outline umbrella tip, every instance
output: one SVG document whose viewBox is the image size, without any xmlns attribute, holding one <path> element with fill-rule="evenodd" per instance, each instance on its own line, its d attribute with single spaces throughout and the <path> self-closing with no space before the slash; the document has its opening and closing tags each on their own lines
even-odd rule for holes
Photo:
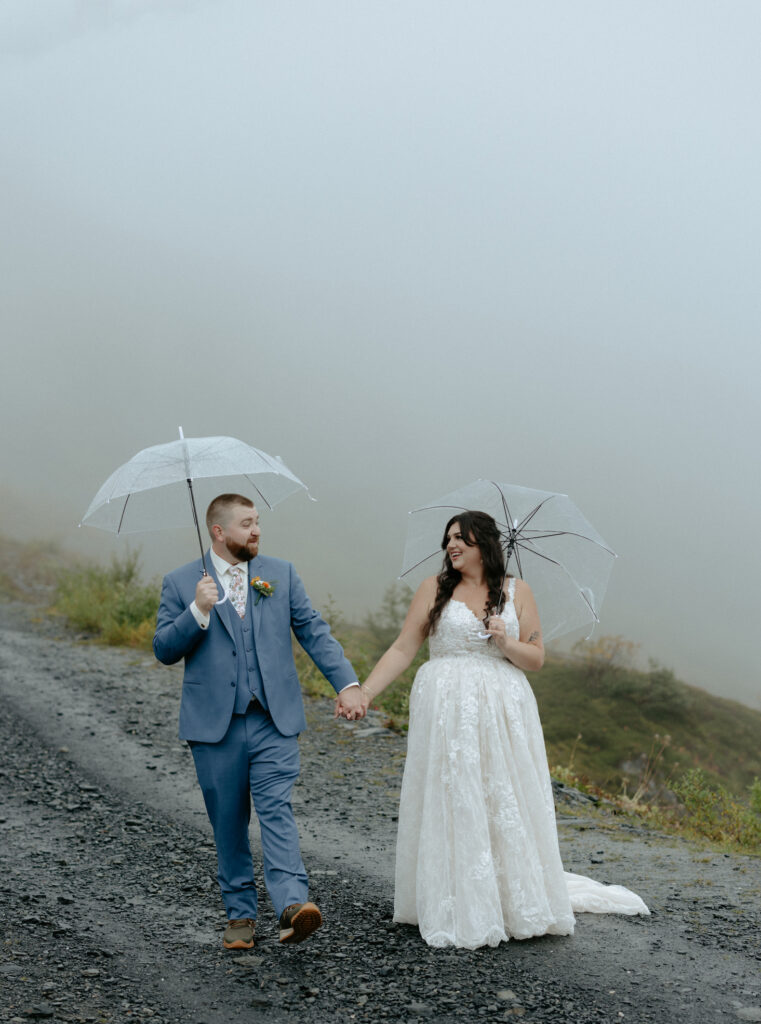
<svg viewBox="0 0 761 1024">
<path fill-rule="evenodd" d="M 180 439 L 184 439 L 184 434 L 182 426 L 178 426 L 179 434 Z"/>
</svg>

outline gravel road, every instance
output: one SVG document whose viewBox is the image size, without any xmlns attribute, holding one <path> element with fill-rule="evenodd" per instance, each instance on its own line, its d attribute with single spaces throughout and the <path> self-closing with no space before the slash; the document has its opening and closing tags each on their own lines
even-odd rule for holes
<svg viewBox="0 0 761 1024">
<path fill-rule="evenodd" d="M 333 722 L 330 701 L 308 701 L 309 730 L 301 737 L 302 775 L 294 797 L 313 897 L 323 910 L 325 925 L 306 944 L 285 948 L 276 942 L 276 922 L 266 899 L 261 900 L 257 948 L 246 954 L 224 953 L 220 942 L 225 917 L 215 880 L 215 852 L 188 750 L 175 738 L 181 669 L 160 667 L 148 655 L 79 643 L 22 605 L 0 604 L 0 905 L 4 937 L 0 966 L 0 1020 L 28 1020 L 221 1024 L 232 1021 L 279 1022 L 450 1021 L 596 1022 L 761 1021 L 761 860 L 722 854 L 641 829 L 582 803 L 557 809 L 565 867 L 639 892 L 653 911 L 649 919 L 582 915 L 572 938 L 547 937 L 476 951 L 428 949 L 415 928 L 391 923 L 395 817 L 406 742 L 373 717 L 358 725 Z"/>
</svg>

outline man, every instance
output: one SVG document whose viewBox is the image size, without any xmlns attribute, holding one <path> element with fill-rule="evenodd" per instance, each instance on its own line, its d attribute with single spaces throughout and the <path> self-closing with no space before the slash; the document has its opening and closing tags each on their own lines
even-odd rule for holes
<svg viewBox="0 0 761 1024">
<path fill-rule="evenodd" d="M 350 718 L 362 718 L 363 710 L 357 676 L 323 618 L 315 611 L 293 566 L 288 561 L 259 555 L 260 521 L 254 503 L 239 494 L 222 494 L 208 508 L 206 522 L 212 542 L 207 558 L 209 574 L 205 576 L 200 559 L 165 576 L 153 645 L 157 660 L 170 665 L 184 658 L 185 666 L 180 710 L 179 737 L 189 742 L 214 835 L 218 858 L 218 878 L 229 921 L 222 943 L 229 949 L 253 948 L 258 902 L 248 835 L 251 796 L 260 823 L 264 881 L 280 923 L 280 942 L 300 942 L 321 926 L 321 912 L 308 898 L 308 883 L 289 797 L 299 773 L 298 735 L 306 726 L 301 692 L 292 653 L 291 630 L 337 692 L 340 711 Z"/>
</svg>

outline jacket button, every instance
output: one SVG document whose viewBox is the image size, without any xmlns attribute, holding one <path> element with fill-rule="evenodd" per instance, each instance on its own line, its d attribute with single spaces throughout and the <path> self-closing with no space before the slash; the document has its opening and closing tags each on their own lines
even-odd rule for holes
<svg viewBox="0 0 761 1024">
<path fill-rule="evenodd" d="M 232 653 L 233 658 L 234 657 L 237 656 L 237 651 L 234 650 Z"/>
<path fill-rule="evenodd" d="M 235 682 L 233 681 L 232 680 L 230 685 L 233 687 L 235 686 Z"/>
</svg>

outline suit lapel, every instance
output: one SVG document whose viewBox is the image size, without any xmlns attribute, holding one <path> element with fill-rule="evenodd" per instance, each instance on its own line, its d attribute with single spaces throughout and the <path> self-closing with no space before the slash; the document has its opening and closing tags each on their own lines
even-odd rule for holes
<svg viewBox="0 0 761 1024">
<path fill-rule="evenodd" d="M 229 617 L 231 613 L 235 613 L 230 601 L 226 596 L 215 604 L 213 611 L 218 615 L 220 620 L 232 639 L 235 640 L 232 623 Z M 214 579 L 221 594 L 225 593 L 211 559 L 210 554 L 207 554 L 207 567 L 210 575 Z"/>
<path fill-rule="evenodd" d="M 251 586 L 251 582 L 255 576 L 261 576 L 262 568 L 260 556 L 256 556 L 249 564 L 248 581 L 249 591 L 248 596 L 248 600 L 251 604 L 251 612 L 253 621 L 254 639 L 258 645 L 259 635 L 261 625 L 261 605 L 264 599 L 261 598 L 257 604 L 258 593 Z"/>
</svg>

